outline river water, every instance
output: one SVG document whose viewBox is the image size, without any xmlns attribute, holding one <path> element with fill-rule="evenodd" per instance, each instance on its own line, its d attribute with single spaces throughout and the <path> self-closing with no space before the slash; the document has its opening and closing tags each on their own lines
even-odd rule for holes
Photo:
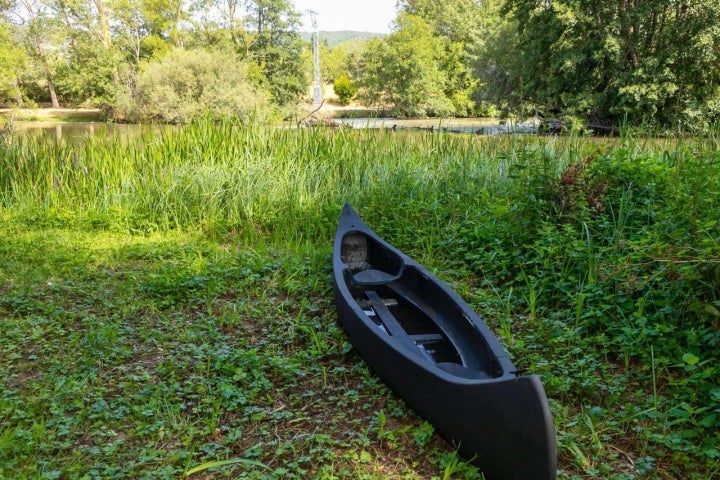
<svg viewBox="0 0 720 480">
<path fill-rule="evenodd" d="M 537 132 L 537 125 L 533 123 L 502 123 L 493 118 L 463 118 L 439 119 L 433 118 L 399 119 L 389 117 L 373 118 L 335 118 L 334 122 L 357 129 L 367 129 L 417 130 L 455 133 L 476 134 L 531 133 Z M 85 138 L 89 136 L 106 136 L 117 135 L 121 137 L 131 137 L 145 131 L 173 127 L 153 125 L 127 124 L 118 124 L 95 122 L 43 122 L 15 121 L 12 128 L 26 135 L 35 135 L 62 140 L 69 140 Z"/>
<path fill-rule="evenodd" d="M 55 138 L 58 140 L 69 140 L 85 138 L 92 136 L 108 136 L 117 135 L 123 137 L 130 137 L 147 130 L 162 128 L 157 126 L 132 124 L 118 124 L 95 122 L 35 122 L 17 121 L 13 123 L 13 129 L 26 135 L 31 135 L 44 136 L 48 138 Z"/>
<path fill-rule="evenodd" d="M 415 129 L 443 132 L 477 134 L 526 133 L 536 133 L 538 126 L 537 122 L 524 122 L 520 123 L 510 122 L 502 122 L 495 118 L 448 118 L 444 119 L 430 118 L 402 119 L 388 117 L 384 118 L 335 118 L 335 122 L 355 128 Z"/>
</svg>

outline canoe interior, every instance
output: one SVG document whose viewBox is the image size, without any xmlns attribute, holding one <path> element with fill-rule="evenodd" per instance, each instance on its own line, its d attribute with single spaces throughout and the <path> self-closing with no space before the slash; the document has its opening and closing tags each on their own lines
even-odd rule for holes
<svg viewBox="0 0 720 480">
<path fill-rule="evenodd" d="M 474 379 L 487 379 L 496 378 L 506 374 L 483 336 L 472 323 L 468 315 L 447 292 L 412 263 L 406 264 L 399 254 L 381 244 L 372 236 L 360 231 L 351 231 L 344 234 L 341 241 L 340 257 L 344 266 L 344 280 L 353 299 L 382 334 L 393 338 L 407 351 L 422 358 L 436 367 L 455 376 Z"/>
</svg>

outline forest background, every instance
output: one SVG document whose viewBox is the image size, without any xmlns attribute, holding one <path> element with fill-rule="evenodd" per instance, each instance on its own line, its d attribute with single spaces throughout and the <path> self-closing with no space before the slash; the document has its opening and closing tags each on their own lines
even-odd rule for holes
<svg viewBox="0 0 720 480">
<path fill-rule="evenodd" d="M 650 125 L 683 130 L 701 130 L 716 122 L 720 108 L 720 5 L 714 0 L 624 0 L 617 2 L 566 0 L 550 1 L 398 0 L 397 15 L 391 34 L 366 41 L 349 41 L 331 48 L 326 41 L 321 46 L 323 81 L 338 83 L 342 101 L 382 107 L 397 116 L 483 116 L 536 114 L 613 125 Z M 312 81 L 312 45 L 299 31 L 302 15 L 290 0 L 0 0 L 0 103 L 9 106 L 99 106 L 110 120 L 132 122 L 153 120 L 179 124 L 201 115 L 261 120 L 294 116 Z"/>
</svg>

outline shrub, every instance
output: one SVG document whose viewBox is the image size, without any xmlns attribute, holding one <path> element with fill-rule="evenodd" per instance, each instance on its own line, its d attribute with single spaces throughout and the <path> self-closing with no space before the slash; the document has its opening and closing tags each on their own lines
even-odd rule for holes
<svg viewBox="0 0 720 480">
<path fill-rule="evenodd" d="M 232 53 L 195 50 L 175 49 L 159 60 L 146 64 L 138 77 L 137 90 L 138 111 L 142 117 L 172 123 L 186 123 L 195 118 L 206 116 L 213 118 L 238 118 L 244 121 L 266 118 L 271 109 L 269 95 L 252 82 L 247 65 L 234 57 Z"/>
<path fill-rule="evenodd" d="M 358 88 L 356 84 L 350 80 L 346 74 L 343 74 L 335 80 L 333 85 L 335 93 L 338 95 L 340 102 L 344 105 L 348 105 L 353 98 L 357 94 Z"/>
</svg>

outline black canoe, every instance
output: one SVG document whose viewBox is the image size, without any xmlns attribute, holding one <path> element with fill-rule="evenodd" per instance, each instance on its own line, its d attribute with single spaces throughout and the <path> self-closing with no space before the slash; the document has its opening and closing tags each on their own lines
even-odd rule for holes
<svg viewBox="0 0 720 480">
<path fill-rule="evenodd" d="M 422 417 L 431 423 L 440 434 L 480 467 L 488 480 L 542 480 L 555 478 L 557 463 L 556 441 L 552 418 L 542 384 L 537 376 L 520 374 L 487 326 L 455 292 L 420 265 L 375 234 L 349 205 L 345 205 L 340 216 L 333 251 L 334 293 L 339 319 L 352 344 L 373 370 Z"/>
</svg>

